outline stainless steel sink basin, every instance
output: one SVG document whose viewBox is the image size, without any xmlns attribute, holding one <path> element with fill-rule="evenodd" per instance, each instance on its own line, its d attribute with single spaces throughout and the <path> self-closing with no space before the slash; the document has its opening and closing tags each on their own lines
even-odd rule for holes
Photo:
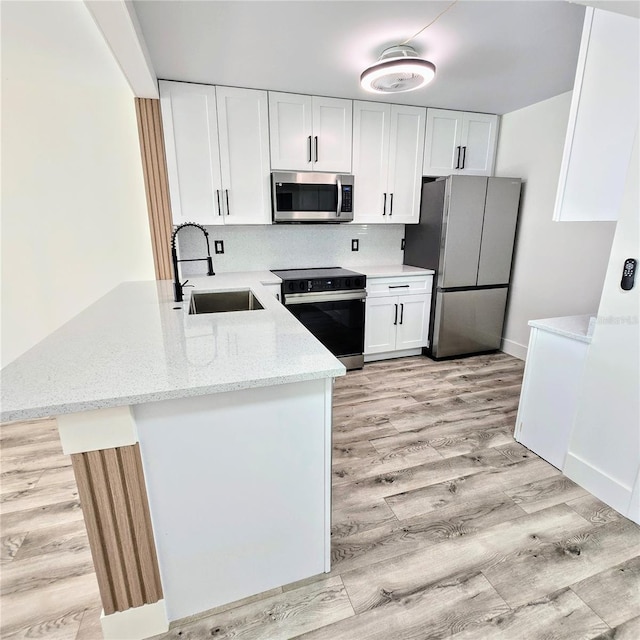
<svg viewBox="0 0 640 640">
<path fill-rule="evenodd" d="M 221 292 L 192 292 L 189 310 L 189 314 L 200 314 L 255 310 L 260 310 L 264 308 L 258 300 L 250 290 L 240 290 Z"/>
</svg>

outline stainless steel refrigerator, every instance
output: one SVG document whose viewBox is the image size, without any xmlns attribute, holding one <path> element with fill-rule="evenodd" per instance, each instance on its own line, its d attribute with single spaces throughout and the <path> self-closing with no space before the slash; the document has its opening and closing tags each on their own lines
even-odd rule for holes
<svg viewBox="0 0 640 640">
<path fill-rule="evenodd" d="M 420 224 L 406 226 L 404 264 L 436 270 L 432 300 L 428 354 L 436 359 L 496 350 L 500 347 L 509 283 L 521 187 L 521 180 L 517 178 L 500 178 L 456 175 L 423 183 Z"/>
</svg>

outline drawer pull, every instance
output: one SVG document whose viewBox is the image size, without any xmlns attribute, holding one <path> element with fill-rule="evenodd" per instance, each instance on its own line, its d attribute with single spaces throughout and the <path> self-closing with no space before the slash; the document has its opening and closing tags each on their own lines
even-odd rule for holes
<svg viewBox="0 0 640 640">
<path fill-rule="evenodd" d="M 402 285 L 389 285 L 388 287 L 389 289 L 404 288 L 410 288 L 410 286 L 409 284 L 406 284 Z"/>
</svg>

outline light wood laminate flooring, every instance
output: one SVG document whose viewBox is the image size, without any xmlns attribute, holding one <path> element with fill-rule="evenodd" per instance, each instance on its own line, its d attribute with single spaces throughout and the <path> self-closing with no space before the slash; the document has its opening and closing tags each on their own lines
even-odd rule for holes
<svg viewBox="0 0 640 640">
<path fill-rule="evenodd" d="M 524 363 L 501 353 L 439 363 L 420 357 L 372 363 L 335 381 L 334 403 L 332 571 L 177 622 L 160 639 L 308 640 L 547 639 L 640 639 L 640 528 L 583 490 L 512 439 Z M 69 458 L 62 454 L 54 420 L 1 426 L 1 637 L 6 640 L 33 638 L 91 640 L 101 638 L 99 597 Z"/>
</svg>

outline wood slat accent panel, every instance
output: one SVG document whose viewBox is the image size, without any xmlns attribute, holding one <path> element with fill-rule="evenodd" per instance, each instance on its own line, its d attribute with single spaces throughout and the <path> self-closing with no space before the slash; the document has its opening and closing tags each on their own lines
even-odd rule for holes
<svg viewBox="0 0 640 640">
<path fill-rule="evenodd" d="M 71 456 L 105 615 L 156 602 L 163 596 L 141 460 L 139 444 L 76 454 Z"/>
<path fill-rule="evenodd" d="M 159 100 L 136 98 L 135 101 L 148 211 L 156 278 L 159 280 L 172 278 L 172 271 L 170 249 L 170 241 L 172 230 L 172 221 L 166 165 L 166 161 Z"/>
</svg>

